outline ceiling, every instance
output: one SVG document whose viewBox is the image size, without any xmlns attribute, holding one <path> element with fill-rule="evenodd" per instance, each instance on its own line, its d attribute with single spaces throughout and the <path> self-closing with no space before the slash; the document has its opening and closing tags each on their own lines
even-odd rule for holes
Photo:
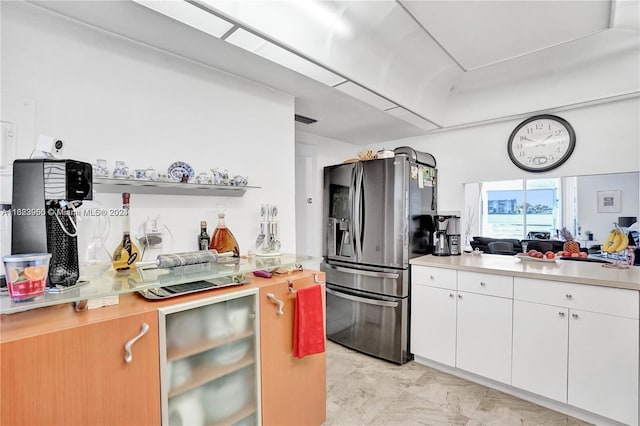
<svg viewBox="0 0 640 426">
<path fill-rule="evenodd" d="M 534 112 L 640 93 L 640 0 L 435 1 L 431 0 L 322 1 L 310 0 L 219 1 L 212 0 L 160 1 L 41 1 L 34 4 L 144 44 L 241 76 L 295 96 L 295 113 L 318 120 L 311 125 L 296 123 L 296 130 L 362 145 L 409 137 L 443 129 L 523 116 Z"/>
</svg>

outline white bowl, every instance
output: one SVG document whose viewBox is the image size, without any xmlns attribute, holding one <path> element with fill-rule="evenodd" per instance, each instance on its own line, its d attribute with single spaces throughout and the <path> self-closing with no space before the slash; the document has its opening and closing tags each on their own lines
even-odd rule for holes
<svg viewBox="0 0 640 426">
<path fill-rule="evenodd" d="M 169 389 L 181 386 L 187 383 L 191 380 L 192 368 L 191 360 L 187 358 L 175 361 L 168 363 L 169 381 Z"/>
<path fill-rule="evenodd" d="M 248 339 L 244 339 L 229 343 L 214 349 L 210 351 L 210 356 L 214 363 L 220 365 L 228 365 L 240 361 L 247 353 L 252 342 Z"/>
<path fill-rule="evenodd" d="M 227 303 L 227 314 L 228 320 L 235 333 L 241 333 L 247 330 L 249 323 L 250 307 L 247 299 L 245 298 L 230 300 Z"/>
<path fill-rule="evenodd" d="M 205 416 L 208 423 L 221 421 L 236 413 L 246 405 L 253 390 L 250 381 L 249 369 L 245 368 L 220 378 L 208 384 L 203 388 L 202 401 L 205 408 Z"/>
<path fill-rule="evenodd" d="M 203 328 L 201 312 L 197 309 L 193 309 L 169 315 L 167 318 L 167 347 L 188 347 L 198 343 L 203 337 Z"/>
<path fill-rule="evenodd" d="M 168 423 L 172 426 L 198 426 L 205 425 L 205 413 L 202 404 L 201 392 L 200 389 L 196 389 L 187 393 L 179 395 L 170 399 L 168 403 Z"/>
<path fill-rule="evenodd" d="M 233 333 L 233 329 L 229 323 L 227 316 L 227 308 L 225 303 L 218 303 L 205 307 L 203 310 L 203 319 L 205 330 L 205 334 L 208 339 L 214 340 L 228 337 Z"/>
</svg>

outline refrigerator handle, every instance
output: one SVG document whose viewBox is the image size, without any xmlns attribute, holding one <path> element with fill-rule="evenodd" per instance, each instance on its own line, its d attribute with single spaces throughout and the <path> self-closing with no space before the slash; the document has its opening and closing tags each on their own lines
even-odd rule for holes
<svg viewBox="0 0 640 426">
<path fill-rule="evenodd" d="M 329 289 L 324 290 L 328 293 L 341 298 L 361 303 L 384 307 L 391 307 L 395 308 L 398 307 L 398 302 L 394 302 L 378 300 L 374 299 L 361 297 L 345 293 L 344 293 Z"/>
<path fill-rule="evenodd" d="M 354 224 L 355 238 L 356 260 L 361 262 L 362 256 L 362 239 L 363 219 L 361 206 L 362 198 L 363 175 L 364 173 L 362 164 L 356 163 L 357 171 L 356 175 L 355 194 Z"/>
<path fill-rule="evenodd" d="M 390 273 L 371 271 L 356 269 L 349 268 L 338 266 L 330 265 L 326 264 L 325 267 L 327 269 L 334 270 L 338 272 L 350 273 L 350 274 L 366 276 L 378 278 L 388 279 L 392 279 L 396 280 L 400 278 L 400 275 L 397 273 Z"/>
</svg>

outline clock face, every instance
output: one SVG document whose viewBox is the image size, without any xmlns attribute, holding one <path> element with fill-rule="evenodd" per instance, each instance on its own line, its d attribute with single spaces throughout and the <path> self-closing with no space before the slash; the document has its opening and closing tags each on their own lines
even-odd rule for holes
<svg viewBox="0 0 640 426">
<path fill-rule="evenodd" d="M 573 152 L 575 145 L 575 132 L 569 123 L 562 118 L 550 115 L 540 115 L 529 118 L 518 125 L 510 135 L 507 149 L 510 158 L 515 165 L 526 171 L 539 172 L 547 171 L 556 168 L 567 160 Z"/>
</svg>

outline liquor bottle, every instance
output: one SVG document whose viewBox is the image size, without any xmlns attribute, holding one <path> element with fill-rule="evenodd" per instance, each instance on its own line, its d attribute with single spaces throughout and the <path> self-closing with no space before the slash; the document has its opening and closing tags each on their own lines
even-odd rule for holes
<svg viewBox="0 0 640 426">
<path fill-rule="evenodd" d="M 121 241 L 113 252 L 112 261 L 112 265 L 116 271 L 122 271 L 136 268 L 135 267 L 135 262 L 139 260 L 139 251 L 130 236 L 130 222 L 129 213 L 130 193 L 122 193 L 123 207 L 123 232 Z"/>
<path fill-rule="evenodd" d="M 200 224 L 201 230 L 198 239 L 199 250 L 207 250 L 209 249 L 210 241 L 210 237 L 206 229 L 207 225 L 207 221 L 201 221 Z"/>
<path fill-rule="evenodd" d="M 218 213 L 218 223 L 211 238 L 211 242 L 208 248 L 215 250 L 219 253 L 229 252 L 232 251 L 234 257 L 239 257 L 239 247 L 237 241 L 230 230 L 227 227 L 225 223 L 225 218 L 224 209 Z"/>
</svg>

